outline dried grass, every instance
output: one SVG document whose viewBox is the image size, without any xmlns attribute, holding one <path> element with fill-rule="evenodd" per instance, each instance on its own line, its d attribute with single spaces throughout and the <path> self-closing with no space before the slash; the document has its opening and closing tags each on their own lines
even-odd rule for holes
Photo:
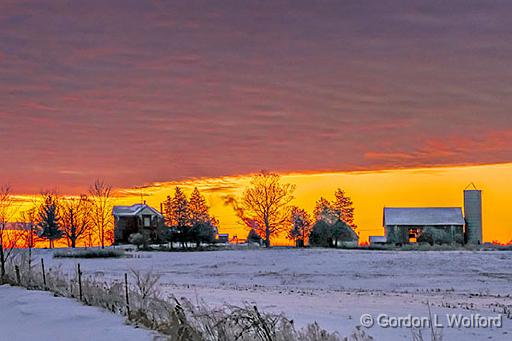
<svg viewBox="0 0 512 341">
<path fill-rule="evenodd" d="M 226 306 L 214 309 L 203 303 L 195 305 L 184 299 L 178 300 L 174 297 L 162 297 L 158 287 L 159 275 L 151 272 L 132 271 L 128 287 L 129 311 L 125 299 L 126 290 L 124 280 L 110 281 L 101 281 L 91 276 L 81 277 L 82 289 L 82 302 L 88 305 L 101 307 L 126 316 L 130 323 L 157 331 L 169 340 L 178 341 L 342 341 L 369 341 L 374 340 L 360 329 L 356 329 L 352 335 L 343 339 L 336 333 L 331 333 L 321 328 L 316 322 L 298 330 L 291 321 L 281 314 L 262 313 L 256 306 Z M 9 283 L 37 290 L 46 290 L 62 297 L 79 298 L 78 272 L 74 275 L 67 275 L 58 268 L 46 270 L 44 278 L 40 267 L 36 269 L 26 255 L 15 256 L 7 268 Z M 20 282 L 15 278 L 15 264 L 20 268 Z"/>
</svg>

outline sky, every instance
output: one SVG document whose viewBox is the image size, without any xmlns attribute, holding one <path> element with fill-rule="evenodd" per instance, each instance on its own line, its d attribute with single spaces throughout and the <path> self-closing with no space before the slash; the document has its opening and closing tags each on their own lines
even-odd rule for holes
<svg viewBox="0 0 512 341">
<path fill-rule="evenodd" d="M 512 5 L 505 1 L 482 2 L 476 1 L 425 2 L 395 1 L 107 1 L 23 1 L 3 0 L 0 5 L 0 143 L 1 177 L 21 193 L 57 186 L 63 192 L 79 189 L 99 177 L 121 187 L 161 181 L 251 173 L 263 168 L 281 172 L 373 170 L 441 165 L 459 165 L 508 162 L 512 157 L 511 79 L 512 27 L 509 23 Z"/>
<path fill-rule="evenodd" d="M 316 174 L 425 168 L 441 166 L 458 167 L 512 162 L 512 82 L 512 26 L 510 22 L 512 3 L 505 1 L 266 1 L 97 1 L 1 0 L 0 5 L 0 182 L 11 184 L 17 193 L 33 193 L 49 188 L 71 194 L 83 191 L 98 177 L 121 189 L 158 183 L 241 176 L 265 169 L 282 173 Z"/>
</svg>

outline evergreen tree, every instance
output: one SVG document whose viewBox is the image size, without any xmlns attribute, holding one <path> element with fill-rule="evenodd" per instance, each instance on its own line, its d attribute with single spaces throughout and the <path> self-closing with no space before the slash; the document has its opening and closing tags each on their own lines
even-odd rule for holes
<svg viewBox="0 0 512 341">
<path fill-rule="evenodd" d="M 335 200 L 333 203 L 333 207 L 339 215 L 339 219 L 345 222 L 354 230 L 358 227 L 354 222 L 354 210 L 353 203 L 350 197 L 347 196 L 344 191 L 338 188 L 335 193 Z"/>
<path fill-rule="evenodd" d="M 311 219 L 308 213 L 303 209 L 294 206 L 291 209 L 291 228 L 288 234 L 288 238 L 295 241 L 297 247 L 305 245 L 305 241 L 306 237 L 310 234 L 311 230 Z"/>
<path fill-rule="evenodd" d="M 356 226 L 354 222 L 354 209 L 352 200 L 341 189 L 337 189 L 335 193 L 335 200 L 331 202 L 324 198 L 321 198 L 317 201 L 314 212 L 316 221 L 312 228 L 310 235 L 310 244 L 320 246 L 332 246 L 337 247 L 339 241 L 352 241 L 357 240 L 357 234 L 354 233 Z"/>
<path fill-rule="evenodd" d="M 179 228 L 190 227 L 190 213 L 186 196 L 180 187 L 176 187 L 174 196 L 170 203 L 170 209 L 169 216 L 171 225 Z"/>
<path fill-rule="evenodd" d="M 52 248 L 54 241 L 62 237 L 62 232 L 60 229 L 59 221 L 60 222 L 58 197 L 52 193 L 45 193 L 44 196 L 42 205 L 40 207 L 38 216 L 40 232 L 40 237 L 48 239 L 50 248 Z"/>
<path fill-rule="evenodd" d="M 190 239 L 196 243 L 196 247 L 199 247 L 201 243 L 206 243 L 210 244 L 214 242 L 217 234 L 217 227 L 209 221 L 205 222 L 197 222 L 191 227 L 189 231 L 190 235 Z"/>
<path fill-rule="evenodd" d="M 196 187 L 193 191 L 190 198 L 188 205 L 189 212 L 190 216 L 190 220 L 192 225 L 199 223 L 203 223 L 210 222 L 211 219 L 209 213 L 209 208 L 207 204 L 206 199 L 204 198 Z"/>
<path fill-rule="evenodd" d="M 314 246 L 329 247 L 337 247 L 339 241 L 353 241 L 357 240 L 357 235 L 353 231 L 349 225 L 341 220 L 337 219 L 334 223 L 329 223 L 324 220 L 319 220 L 313 225 L 309 238 L 310 245 Z"/>
<path fill-rule="evenodd" d="M 174 196 L 172 198 L 168 196 L 167 200 L 164 204 L 165 218 L 166 225 L 171 228 L 169 231 L 167 238 L 170 242 L 176 241 L 180 242 L 183 248 L 188 244 L 186 244 L 190 239 L 190 232 L 191 224 L 188 203 L 186 196 L 180 187 L 176 187 Z"/>
<path fill-rule="evenodd" d="M 256 243 L 261 244 L 263 240 L 259 234 L 257 233 L 255 229 L 251 228 L 248 234 L 247 238 L 247 242 L 250 243 Z"/>
<path fill-rule="evenodd" d="M 197 188 L 194 188 L 189 201 L 180 187 L 176 187 L 174 196 L 171 198 L 169 195 L 163 204 L 165 224 L 172 229 L 162 232 L 163 238 L 171 242 L 179 240 L 184 248 L 187 242 L 195 242 L 198 247 L 203 242 L 210 243 L 214 242 L 218 231 L 217 227 L 218 222 L 214 217 L 209 215 L 209 209 L 205 197 L 201 194 Z"/>
<path fill-rule="evenodd" d="M 316 221 L 323 220 L 331 220 L 333 216 L 337 216 L 339 215 L 334 208 L 333 204 L 325 198 L 321 197 L 316 203 L 314 211 L 314 216 Z"/>
<path fill-rule="evenodd" d="M 198 248 L 201 242 L 210 243 L 214 242 L 217 233 L 217 229 L 216 225 L 218 224 L 217 220 L 209 214 L 209 208 L 206 201 L 197 188 L 194 188 L 189 201 L 188 206 L 190 217 L 190 223 L 192 227 L 190 230 L 190 238 L 197 243 L 195 244 Z"/>
<path fill-rule="evenodd" d="M 164 221 L 166 225 L 170 227 L 173 226 L 172 216 L 172 200 L 171 196 L 168 195 L 166 199 L 163 204 L 164 216 Z"/>
</svg>

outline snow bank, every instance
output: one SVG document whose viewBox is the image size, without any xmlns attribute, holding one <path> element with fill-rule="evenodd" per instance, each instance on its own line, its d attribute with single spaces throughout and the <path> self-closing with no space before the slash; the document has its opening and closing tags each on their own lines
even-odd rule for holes
<svg viewBox="0 0 512 341">
<path fill-rule="evenodd" d="M 294 320 L 298 328 L 316 320 L 324 328 L 347 336 L 359 322 L 359 318 L 363 313 L 425 316 L 428 312 L 426 301 L 434 305 L 433 312 L 437 314 L 451 313 L 468 315 L 474 313 L 490 316 L 503 311 L 504 307 L 512 308 L 512 252 L 445 251 L 441 252 L 409 252 L 311 249 L 302 250 L 288 249 L 195 252 L 135 252 L 132 258 L 106 259 L 54 259 L 51 250 L 37 250 L 36 257 L 43 257 L 49 266 L 73 274 L 79 261 L 85 275 L 108 280 L 119 279 L 131 269 L 152 270 L 161 276 L 161 290 L 165 293 L 187 298 L 194 302 L 203 301 L 213 306 L 225 304 L 242 305 L 246 302 L 256 304 L 260 310 L 285 314 Z M 512 319 L 505 319 L 503 329 L 446 329 L 444 333 L 447 340 L 500 340 L 512 335 Z M 410 329 L 386 329 L 374 327 L 368 332 L 378 340 L 412 340 Z"/>
<path fill-rule="evenodd" d="M 2 340 L 31 341 L 37 340 L 44 341 L 48 340 L 57 341 L 61 340 L 90 341 L 106 341 L 113 340 L 134 341 L 153 340 L 154 334 L 149 331 L 133 327 L 124 323 L 124 318 L 95 307 L 85 306 L 71 299 L 55 297 L 50 293 L 39 291 L 32 291 L 4 285 L 0 287 L 0 331 Z"/>
</svg>

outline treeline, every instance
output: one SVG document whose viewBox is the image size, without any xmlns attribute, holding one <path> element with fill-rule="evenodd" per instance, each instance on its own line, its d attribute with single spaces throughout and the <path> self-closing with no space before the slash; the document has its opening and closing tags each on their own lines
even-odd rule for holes
<svg viewBox="0 0 512 341">
<path fill-rule="evenodd" d="M 143 230 L 129 236 L 129 242 L 140 247 L 147 247 L 148 242 L 164 243 L 168 243 L 172 248 L 174 243 L 178 243 L 182 248 L 186 248 L 192 243 L 198 247 L 203 243 L 210 244 L 215 242 L 218 231 L 218 220 L 210 214 L 206 199 L 196 187 L 188 199 L 181 187 L 176 187 L 173 197 L 167 195 L 167 198 L 162 204 L 164 220 L 156 231 Z"/>
<path fill-rule="evenodd" d="M 19 213 L 10 186 L 2 186 L 0 190 L 0 239 L 7 228 L 7 224 L 15 220 L 21 223 L 18 231 L 19 239 L 15 241 L 23 247 L 34 247 L 36 242 L 47 241 L 48 247 L 53 248 L 55 241 L 64 239 L 69 247 L 76 247 L 78 243 L 87 246 L 99 245 L 103 247 L 111 244 L 113 240 L 112 195 L 112 187 L 104 182 L 99 180 L 89 187 L 89 191 L 77 197 L 69 197 L 61 196 L 54 191 L 43 191 L 38 197 L 34 197 L 29 208 Z M 16 242 L 11 239 L 11 243 Z"/>
<path fill-rule="evenodd" d="M 322 197 L 317 202 L 314 210 L 311 214 L 303 208 L 293 205 L 295 186 L 282 183 L 278 174 L 263 171 L 254 176 L 240 198 L 227 197 L 225 203 L 232 206 L 243 223 L 249 230 L 248 241 L 260 243 L 270 247 L 271 241 L 278 236 L 285 236 L 299 247 L 308 244 L 316 246 L 336 247 L 342 242 L 357 241 L 353 202 L 342 189 L 336 189 L 334 201 L 330 201 Z M 46 191 L 33 200 L 32 207 L 22 212 L 16 212 L 15 200 L 9 187 L 3 186 L 0 194 L 0 259 L 5 248 L 9 249 L 15 246 L 31 248 L 37 242 L 46 241 L 51 249 L 57 240 L 64 240 L 69 247 L 99 245 L 103 247 L 114 243 L 114 224 L 112 212 L 114 198 L 111 186 L 98 180 L 90 186 L 88 192 L 76 197 L 63 197 L 52 191 Z M 162 204 L 163 220 L 156 229 L 142 229 L 129 236 L 129 241 L 141 247 L 153 242 L 158 243 L 170 243 L 171 247 L 176 243 L 185 248 L 194 243 L 198 246 L 215 242 L 218 232 L 219 222 L 210 212 L 205 198 L 196 187 L 188 198 L 180 187 L 176 187 L 173 195 L 168 197 Z M 26 224 L 12 238 L 6 230 L 7 223 L 12 222 L 15 215 Z"/>
<path fill-rule="evenodd" d="M 15 247 L 19 247 L 31 249 L 39 242 L 47 242 L 48 248 L 53 248 L 56 241 L 64 239 L 69 247 L 76 247 L 79 243 L 86 246 L 101 245 L 101 247 L 112 244 L 113 240 L 112 195 L 112 187 L 104 182 L 97 179 L 90 187 L 88 192 L 76 197 L 63 197 L 52 191 L 45 191 L 33 199 L 31 205 L 26 210 L 19 212 L 18 203 L 10 186 L 4 185 L 0 187 L 0 256 L 1 274 L 5 273 L 4 265 Z M 18 220 L 18 224 L 12 226 L 14 220 Z"/>
<path fill-rule="evenodd" d="M 337 189 L 335 193 L 335 201 L 330 201 L 322 197 L 317 202 L 312 216 L 303 208 L 291 205 L 295 188 L 294 185 L 281 183 L 281 178 L 278 174 L 262 171 L 251 179 L 250 185 L 245 191 L 240 199 L 232 197 L 227 198 L 226 203 L 232 206 L 240 219 L 250 230 L 247 238 L 248 242 L 265 243 L 266 247 L 271 247 L 271 238 L 284 234 L 299 247 L 306 245 L 306 240 L 312 246 L 336 247 L 342 242 L 356 242 L 358 237 L 355 231 L 357 227 L 354 221 L 354 207 L 351 199 L 342 189 Z"/>
</svg>

